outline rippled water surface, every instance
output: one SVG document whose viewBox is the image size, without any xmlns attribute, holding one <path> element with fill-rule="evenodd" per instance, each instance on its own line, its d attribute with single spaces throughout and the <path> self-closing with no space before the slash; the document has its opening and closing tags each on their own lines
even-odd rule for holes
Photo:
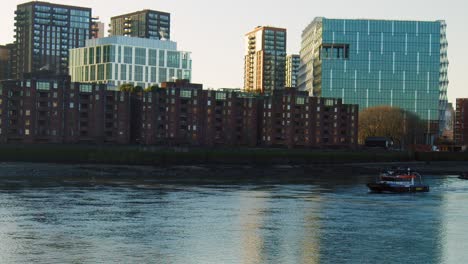
<svg viewBox="0 0 468 264">
<path fill-rule="evenodd" d="M 0 263 L 291 263 L 466 263 L 468 256 L 468 181 L 459 180 L 454 176 L 426 176 L 426 183 L 431 185 L 431 193 L 392 195 L 370 194 L 365 187 L 366 177 L 343 179 L 317 179 L 316 183 L 300 185 L 280 184 L 196 185 L 135 185 L 119 184 L 78 186 L 71 184 L 60 186 L 17 184 L 0 187 Z"/>
</svg>

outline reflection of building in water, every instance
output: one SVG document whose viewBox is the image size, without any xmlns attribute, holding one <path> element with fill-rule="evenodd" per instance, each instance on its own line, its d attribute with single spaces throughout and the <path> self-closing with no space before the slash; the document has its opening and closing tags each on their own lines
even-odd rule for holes
<svg viewBox="0 0 468 264">
<path fill-rule="evenodd" d="M 260 263 L 264 262 L 262 255 L 263 255 L 264 241 L 261 233 L 261 229 L 264 224 L 265 219 L 265 215 L 264 213 L 267 207 L 269 192 L 261 191 L 248 191 L 239 193 L 240 205 L 240 210 L 239 214 L 240 218 L 241 238 L 241 256 L 242 260 L 241 263 L 248 264 Z"/>
<path fill-rule="evenodd" d="M 320 251 L 319 245 L 320 239 L 320 222 L 321 201 L 320 197 L 308 190 L 305 196 L 300 192 L 283 189 L 281 191 L 253 190 L 240 194 L 240 205 L 241 251 L 242 263 L 299 263 L 310 264 L 319 263 Z"/>
<path fill-rule="evenodd" d="M 310 264 L 315 264 L 320 263 L 320 249 L 321 227 L 322 202 L 322 197 L 320 193 L 313 191 L 315 192 L 305 199 L 306 204 L 304 209 L 299 211 L 303 212 L 303 216 L 302 218 L 304 222 L 303 227 L 303 232 L 301 232 L 302 240 L 302 246 L 300 254 L 300 258 L 297 263 Z"/>
<path fill-rule="evenodd" d="M 467 243 L 466 234 L 468 234 L 468 225 L 466 225 L 466 217 L 467 215 L 465 202 L 467 197 L 466 192 L 458 192 L 446 192 L 443 196 L 443 202 L 441 210 L 445 213 L 440 219 L 444 219 L 439 231 L 440 237 L 439 236 L 441 251 L 441 257 L 439 263 L 467 263 L 468 255 L 466 248 Z M 463 182 L 455 182 L 453 187 L 457 187 L 466 186 Z"/>
</svg>

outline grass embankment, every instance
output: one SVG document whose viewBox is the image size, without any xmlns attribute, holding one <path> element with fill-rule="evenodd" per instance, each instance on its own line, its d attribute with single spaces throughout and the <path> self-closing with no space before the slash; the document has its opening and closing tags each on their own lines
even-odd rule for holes
<svg viewBox="0 0 468 264">
<path fill-rule="evenodd" d="M 436 152 L 418 153 L 358 150 L 358 151 L 343 150 L 265 149 L 236 148 L 232 149 L 185 149 L 133 147 L 125 146 L 93 146 L 71 145 L 0 145 L 0 162 L 36 162 L 59 163 L 70 163 L 74 164 L 81 163 L 133 165 L 152 165 L 161 166 L 182 165 L 215 164 L 262 165 L 289 164 L 334 164 L 368 162 L 395 162 L 418 161 L 468 161 L 468 153 L 452 153 Z"/>
<path fill-rule="evenodd" d="M 299 150 L 277 149 L 252 149 L 246 148 L 224 149 L 192 149 L 146 148 L 140 147 L 104 146 L 58 145 L 30 145 L 26 146 L 10 145 L 0 145 L 0 162 L 38 162 L 61 163 L 85 163 L 108 164 L 143 165 L 158 165 L 162 166 L 175 165 L 217 164 L 262 165 L 285 164 L 331 164 L 361 162 L 374 162 L 409 161 L 414 160 L 414 156 L 410 153 L 405 152 L 365 151 L 335 150 Z"/>
</svg>

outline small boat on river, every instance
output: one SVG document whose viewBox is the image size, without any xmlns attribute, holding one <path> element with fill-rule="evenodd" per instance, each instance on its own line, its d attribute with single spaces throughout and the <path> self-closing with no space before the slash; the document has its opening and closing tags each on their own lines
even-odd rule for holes
<svg viewBox="0 0 468 264">
<path fill-rule="evenodd" d="M 457 178 L 461 179 L 468 180 L 468 172 L 465 172 L 461 173 L 461 175 Z"/>
<path fill-rule="evenodd" d="M 429 192 L 429 186 L 422 183 L 422 177 L 418 172 L 412 171 L 408 168 L 409 169 L 402 169 L 388 170 L 380 174 L 378 178 L 375 182 L 369 183 L 368 182 L 367 186 L 371 192 L 384 193 L 404 193 L 425 192 Z"/>
</svg>

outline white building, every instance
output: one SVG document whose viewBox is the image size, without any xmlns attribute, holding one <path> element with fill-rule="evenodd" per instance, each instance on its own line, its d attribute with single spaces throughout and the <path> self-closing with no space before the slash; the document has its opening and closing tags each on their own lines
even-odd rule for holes
<svg viewBox="0 0 468 264">
<path fill-rule="evenodd" d="M 172 41 L 118 36 L 87 40 L 85 47 L 81 48 L 71 49 L 69 57 L 70 67 L 69 71 L 73 82 L 107 83 L 110 87 L 117 87 L 123 84 L 131 84 L 145 88 L 166 81 L 172 81 L 176 79 L 187 79 L 191 82 L 191 70 L 192 68 L 191 53 L 177 50 L 177 43 Z"/>
</svg>

